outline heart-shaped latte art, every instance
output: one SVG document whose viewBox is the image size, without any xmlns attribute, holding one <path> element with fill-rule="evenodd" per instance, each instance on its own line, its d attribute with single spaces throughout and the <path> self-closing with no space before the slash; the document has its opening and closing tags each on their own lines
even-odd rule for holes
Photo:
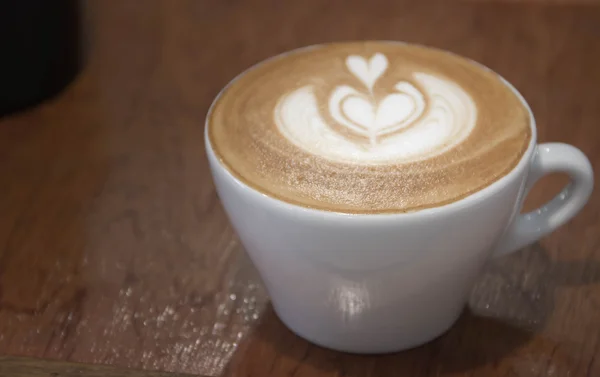
<svg viewBox="0 0 600 377">
<path fill-rule="evenodd" d="M 376 106 L 364 96 L 352 95 L 345 97 L 340 104 L 341 108 L 341 113 L 350 121 L 370 131 L 376 132 L 403 124 L 416 110 L 416 104 L 414 99 L 408 95 L 400 93 L 388 95 Z"/>
<path fill-rule="evenodd" d="M 407 77 L 402 70 L 395 69 L 389 74 L 385 74 L 389 66 L 385 55 L 377 53 L 370 57 L 350 56 L 346 58 L 347 76 L 352 76 L 350 80 L 344 80 L 346 84 L 335 86 L 323 103 L 323 85 L 316 80 L 312 84 L 303 86 L 283 95 L 279 100 L 273 114 L 279 131 L 294 145 L 308 152 L 335 161 L 356 164 L 373 165 L 395 161 L 414 161 L 437 154 L 455 146 L 467 137 L 475 125 L 477 117 L 477 110 L 474 101 L 466 91 L 454 82 L 428 74 L 416 72 Z M 329 88 L 326 76 L 321 81 Z M 335 73 L 339 75 L 339 67 L 335 66 Z"/>
<path fill-rule="evenodd" d="M 333 118 L 340 124 L 359 134 L 368 137 L 373 143 L 380 136 L 400 130 L 409 125 L 423 113 L 425 105 L 423 95 L 413 86 L 407 82 L 400 82 L 395 87 L 398 92 L 391 93 L 377 103 L 372 99 L 372 95 L 366 95 L 349 86 L 341 86 L 336 88 L 330 97 L 329 104 L 329 111 Z"/>
<path fill-rule="evenodd" d="M 385 71 L 389 65 L 387 59 L 383 54 L 377 53 L 371 57 L 368 61 L 364 58 L 360 56 L 352 55 L 347 58 L 346 63 L 347 67 L 351 73 L 366 85 L 371 90 L 374 84 Z"/>
<path fill-rule="evenodd" d="M 332 93 L 329 100 L 329 110 L 332 117 L 340 124 L 361 135 L 368 137 L 372 144 L 376 142 L 378 137 L 404 128 L 421 115 L 425 108 L 423 95 L 418 89 L 408 82 L 398 82 L 394 87 L 398 92 L 391 93 L 377 102 L 374 95 L 373 87 L 378 79 L 383 75 L 389 65 L 387 59 L 383 54 L 377 53 L 368 60 L 360 56 L 352 55 L 346 58 L 346 65 L 350 72 L 368 88 L 368 92 L 360 91 L 352 87 L 345 85 L 337 87 Z"/>
<path fill-rule="evenodd" d="M 367 99 L 361 96 L 347 96 L 341 104 L 342 108 L 342 113 L 351 121 L 369 130 L 378 131 L 395 126 L 405 121 L 416 110 L 415 101 L 405 94 L 390 94 L 376 107 Z"/>
</svg>

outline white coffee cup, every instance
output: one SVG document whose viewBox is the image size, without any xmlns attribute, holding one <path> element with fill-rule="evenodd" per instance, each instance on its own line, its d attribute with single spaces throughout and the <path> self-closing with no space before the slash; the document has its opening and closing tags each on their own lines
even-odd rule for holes
<svg viewBox="0 0 600 377">
<path fill-rule="evenodd" d="M 208 157 L 218 194 L 233 226 L 262 277 L 277 315 L 296 334 L 321 346 L 354 353 L 384 353 L 406 349 L 422 344 L 442 334 L 457 320 L 466 303 L 473 284 L 488 259 L 515 251 L 538 240 L 575 216 L 588 200 L 593 188 L 593 172 L 589 161 L 579 149 L 562 143 L 537 144 L 535 121 L 527 103 L 512 85 L 506 83 L 529 109 L 532 135 L 528 148 L 517 166 L 505 176 L 486 188 L 458 201 L 438 207 L 400 214 L 344 214 L 292 205 L 261 193 L 238 180 L 216 158 L 206 132 L 205 140 Z M 531 212 L 520 215 L 521 207 L 529 190 L 539 178 L 554 171 L 569 174 L 570 182 L 552 201 Z"/>
</svg>

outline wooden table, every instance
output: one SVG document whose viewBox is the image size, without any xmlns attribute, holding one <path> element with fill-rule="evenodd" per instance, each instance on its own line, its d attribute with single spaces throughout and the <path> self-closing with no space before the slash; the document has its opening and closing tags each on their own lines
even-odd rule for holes
<svg viewBox="0 0 600 377">
<path fill-rule="evenodd" d="M 203 120 L 212 99 L 230 79 L 253 63 L 288 49 L 324 41 L 355 39 L 388 39 L 418 42 L 446 48 L 480 61 L 504 75 L 525 95 L 537 116 L 540 141 L 563 141 L 578 146 L 600 167 L 600 5 L 531 3 L 383 1 L 227 1 L 223 0 L 97 1 L 88 3 L 87 19 L 91 26 L 88 64 L 76 81 L 57 98 L 34 109 L 0 120 L 0 355 L 16 355 L 153 370 L 172 371 L 217 376 L 377 376 L 600 376 L 600 197 L 596 194 L 577 218 L 533 247 L 491 262 L 474 289 L 469 307 L 452 331 L 428 345 L 395 355 L 365 357 L 338 353 L 313 346 L 289 332 L 274 315 L 261 281 L 231 228 L 217 199 L 204 155 Z M 538 204 L 556 191 L 565 179 L 551 176 L 535 189 L 528 206 Z"/>
</svg>

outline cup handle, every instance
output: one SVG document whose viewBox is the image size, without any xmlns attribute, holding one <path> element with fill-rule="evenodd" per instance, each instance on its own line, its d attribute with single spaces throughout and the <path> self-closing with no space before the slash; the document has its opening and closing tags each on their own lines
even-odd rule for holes
<svg viewBox="0 0 600 377">
<path fill-rule="evenodd" d="M 569 175 L 570 181 L 558 195 L 544 205 L 528 213 L 516 215 L 496 247 L 495 256 L 504 255 L 520 249 L 536 241 L 564 224 L 576 215 L 589 199 L 593 188 L 593 169 L 587 157 L 577 148 L 567 144 L 559 143 L 538 144 L 536 153 L 530 165 L 530 172 L 526 182 L 525 188 L 519 199 L 519 210 L 522 206 L 525 198 L 535 183 L 545 175 L 556 172 L 561 172 Z"/>
</svg>

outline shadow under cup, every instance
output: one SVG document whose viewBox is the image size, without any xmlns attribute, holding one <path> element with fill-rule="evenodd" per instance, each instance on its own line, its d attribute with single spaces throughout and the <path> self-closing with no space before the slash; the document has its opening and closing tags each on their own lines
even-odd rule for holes
<svg viewBox="0 0 600 377">
<path fill-rule="evenodd" d="M 562 144 L 548 145 L 550 155 L 561 161 L 561 153 L 575 153 L 575 157 L 567 156 L 566 167 L 539 156 L 540 146 L 536 145 L 535 122 L 528 105 L 512 85 L 506 83 L 522 101 L 530 114 L 531 139 L 528 148 L 515 168 L 497 182 L 467 197 L 447 205 L 409 213 L 389 214 L 346 214 L 302 207 L 278 200 L 253 189 L 236 178 L 216 157 L 205 128 L 205 143 L 209 162 L 218 194 L 233 226 L 263 279 L 277 315 L 295 334 L 324 347 L 354 353 L 388 353 L 413 347 L 431 340 L 446 331 L 459 317 L 474 283 L 484 264 L 492 255 L 513 251 L 536 240 L 565 222 L 580 210 L 590 194 L 593 179 L 589 161 L 576 148 Z M 518 215 L 527 191 L 542 175 L 552 171 L 567 171 L 575 184 L 568 187 L 550 205 L 551 213 L 542 219 L 534 216 L 533 221 L 549 221 L 545 228 L 536 232 L 526 227 L 533 225 L 525 215 Z"/>
</svg>

